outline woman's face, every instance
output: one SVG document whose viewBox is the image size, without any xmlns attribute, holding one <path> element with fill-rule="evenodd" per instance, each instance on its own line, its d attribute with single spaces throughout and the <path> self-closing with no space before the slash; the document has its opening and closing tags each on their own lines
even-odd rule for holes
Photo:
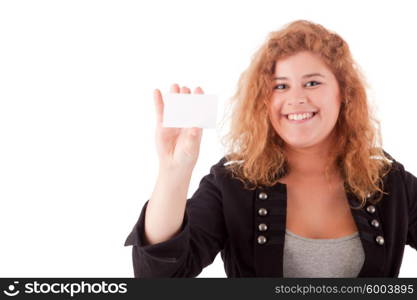
<svg viewBox="0 0 417 300">
<path fill-rule="evenodd" d="M 274 88 L 270 105 L 270 116 L 271 122 L 278 135 L 285 141 L 286 145 L 292 148 L 306 148 L 319 145 L 328 140 L 338 118 L 341 103 L 339 93 L 339 88 L 337 80 L 332 72 L 325 64 L 318 55 L 308 51 L 303 51 L 286 58 L 277 61 L 275 69 L 274 84 Z"/>
</svg>

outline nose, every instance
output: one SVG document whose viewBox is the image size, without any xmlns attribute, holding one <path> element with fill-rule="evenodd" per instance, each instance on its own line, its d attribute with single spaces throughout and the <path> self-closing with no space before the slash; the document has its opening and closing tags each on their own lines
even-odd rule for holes
<svg viewBox="0 0 417 300">
<path fill-rule="evenodd" d="M 300 104 L 305 104 L 307 101 L 307 96 L 303 90 L 299 88 L 295 87 L 294 89 L 293 87 L 292 93 L 289 93 L 288 96 L 288 101 L 287 101 L 289 105 L 294 105 L 296 106 Z"/>
<path fill-rule="evenodd" d="M 307 103 L 305 102 L 307 101 L 305 97 L 298 97 L 296 98 L 291 98 L 291 99 L 287 101 L 288 105 L 294 105 Z"/>
</svg>

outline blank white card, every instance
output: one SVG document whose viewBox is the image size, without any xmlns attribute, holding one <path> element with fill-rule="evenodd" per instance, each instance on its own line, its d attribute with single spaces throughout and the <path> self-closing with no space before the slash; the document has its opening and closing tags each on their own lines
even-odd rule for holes
<svg viewBox="0 0 417 300">
<path fill-rule="evenodd" d="M 163 127 L 191 128 L 189 127 L 210 128 L 215 128 L 217 119 L 217 107 L 218 101 L 216 95 L 194 94 L 168 93 L 168 94 L 163 95 L 164 106 L 163 123 Z"/>
</svg>

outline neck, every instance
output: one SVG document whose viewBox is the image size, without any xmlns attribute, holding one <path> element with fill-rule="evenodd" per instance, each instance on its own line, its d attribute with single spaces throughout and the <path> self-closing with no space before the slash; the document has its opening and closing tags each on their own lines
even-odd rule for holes
<svg viewBox="0 0 417 300">
<path fill-rule="evenodd" d="M 306 148 L 296 148 L 286 145 L 284 149 L 287 157 L 290 169 L 289 176 L 299 178 L 314 180 L 323 180 L 325 177 L 325 168 L 329 158 L 330 158 L 330 150 L 332 146 L 330 139 L 326 139 L 326 140 L 319 144 Z M 330 171 L 331 178 L 339 178 L 335 165 Z"/>
<path fill-rule="evenodd" d="M 324 152 L 318 149 L 301 149 L 287 148 L 286 153 L 288 161 L 290 167 L 290 171 L 291 175 L 305 177 L 309 178 L 318 177 L 323 177 L 325 173 L 325 164 L 327 163 L 328 151 Z"/>
</svg>

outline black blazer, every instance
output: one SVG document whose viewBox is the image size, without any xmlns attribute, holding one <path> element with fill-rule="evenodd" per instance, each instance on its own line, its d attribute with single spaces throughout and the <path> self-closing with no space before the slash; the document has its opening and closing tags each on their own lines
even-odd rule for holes
<svg viewBox="0 0 417 300">
<path fill-rule="evenodd" d="M 224 163 L 240 163 L 228 161 L 223 157 L 219 162 L 211 167 L 210 173 L 202 178 L 197 189 L 191 198 L 187 200 L 183 224 L 180 232 L 169 240 L 156 244 L 144 246 L 143 239 L 145 213 L 148 201 L 143 206 L 139 219 L 125 242 L 125 246 L 132 245 L 134 277 L 196 277 L 207 266 L 212 263 L 220 250 L 227 277 L 283 277 L 283 256 L 286 222 L 286 185 L 281 183 L 271 187 L 250 190 L 244 189 L 242 182 L 231 177 L 229 171 L 224 167 Z M 384 179 L 384 191 L 388 193 L 374 206 L 369 203 L 361 210 L 350 209 L 356 223 L 365 254 L 365 260 L 358 277 L 398 277 L 404 250 L 406 243 L 417 250 L 417 178 L 406 170 L 402 164 L 398 162 L 385 152 L 392 163 L 392 169 Z M 360 203 L 353 194 L 346 192 L 347 198 L 351 204 L 356 206 Z M 267 224 L 267 230 L 260 231 L 259 224 Z M 258 214 L 261 208 L 266 209 L 267 215 Z"/>
</svg>

